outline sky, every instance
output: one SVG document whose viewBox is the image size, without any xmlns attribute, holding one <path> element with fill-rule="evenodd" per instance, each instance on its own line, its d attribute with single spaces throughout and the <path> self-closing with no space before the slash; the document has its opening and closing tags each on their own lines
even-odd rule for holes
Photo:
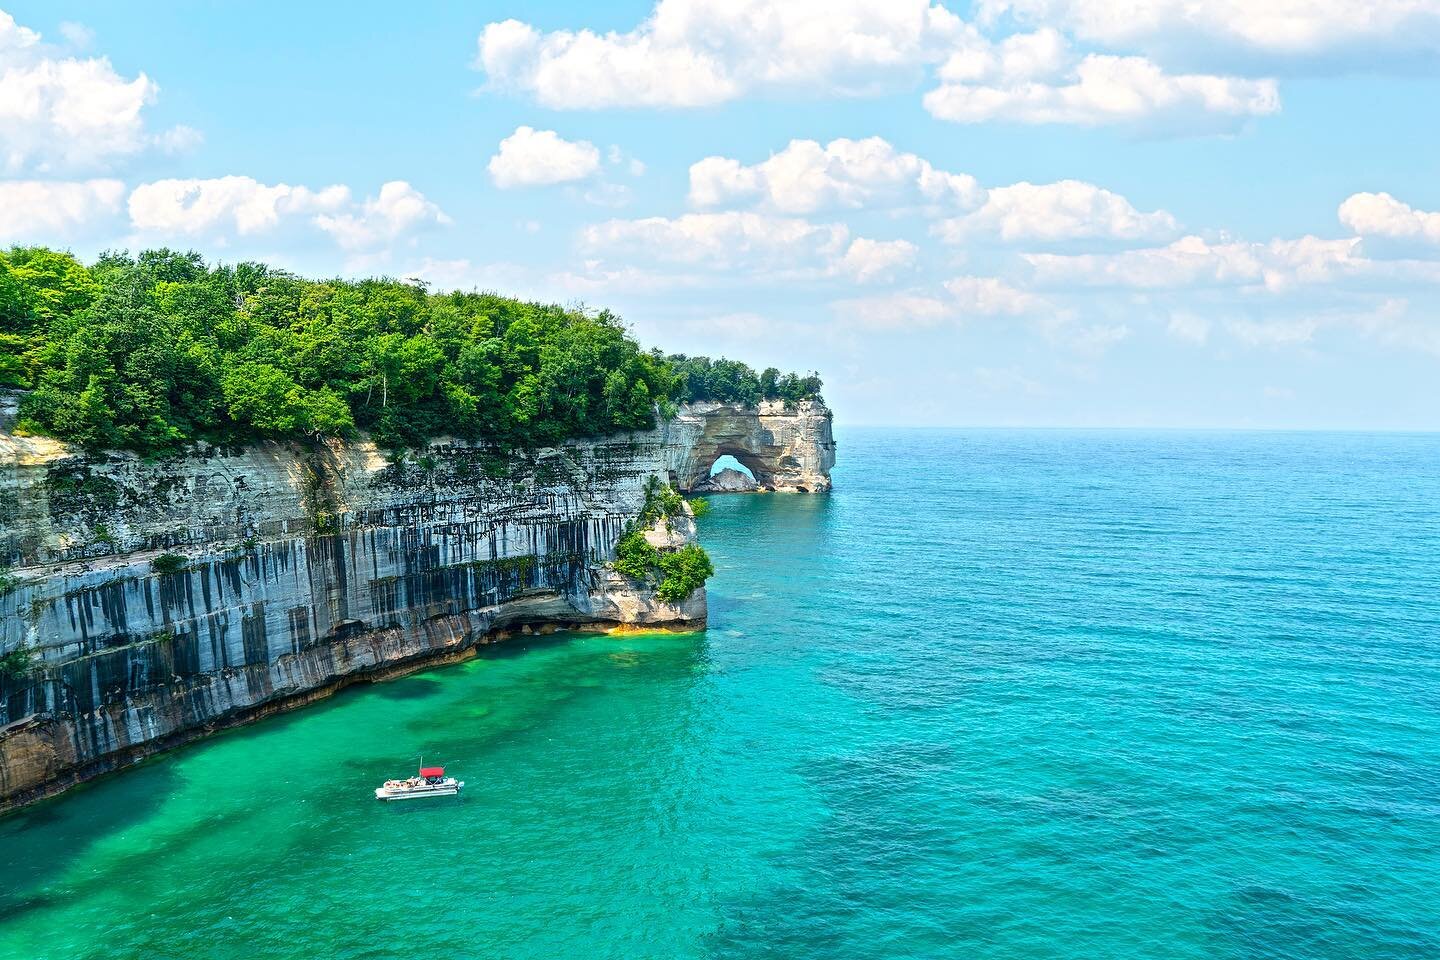
<svg viewBox="0 0 1440 960">
<path fill-rule="evenodd" d="M 672 0 L 594 3 L 457 2 L 312 4 L 0 0 L 0 244 L 49 244 L 88 259 L 104 249 L 195 248 L 212 261 L 262 260 L 310 276 L 389 276 L 614 310 L 645 345 L 821 374 L 838 420 L 857 425 L 1437 429 L 1440 406 L 1440 0 L 977 0 Z"/>
</svg>

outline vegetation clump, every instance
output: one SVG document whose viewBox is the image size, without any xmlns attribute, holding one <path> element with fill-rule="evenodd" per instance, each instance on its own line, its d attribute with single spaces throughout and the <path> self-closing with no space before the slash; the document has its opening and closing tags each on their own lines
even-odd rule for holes
<svg viewBox="0 0 1440 960">
<path fill-rule="evenodd" d="M 163 553 L 153 559 L 151 563 L 152 571 L 158 574 L 165 575 L 178 573 L 185 569 L 186 561 L 184 557 L 173 553 Z"/>
<path fill-rule="evenodd" d="M 36 659 L 32 650 L 27 646 L 23 645 L 0 657 L 0 676 L 15 680 L 19 680 L 30 674 L 36 665 Z"/>
<path fill-rule="evenodd" d="M 670 521 L 684 510 L 684 501 L 676 491 L 654 476 L 647 482 L 645 503 L 635 522 L 629 525 L 617 543 L 613 568 L 626 577 L 641 583 L 652 582 L 656 584 L 656 596 L 664 602 L 673 603 L 684 601 L 714 573 L 713 566 L 705 550 L 697 544 L 689 544 L 677 550 L 662 552 L 646 540 L 644 532 L 663 518 L 668 526 Z"/>
<path fill-rule="evenodd" d="M 522 585 L 527 584 L 537 564 L 536 556 L 528 554 L 475 561 L 471 566 L 479 573 L 492 573 L 502 577 L 515 576 Z"/>
<path fill-rule="evenodd" d="M 16 429 L 55 437 L 93 449 L 129 449 L 150 455 L 173 452 L 198 439 L 218 443 L 347 436 L 363 429 L 389 450 L 418 445 L 442 433 L 516 449 L 651 427 L 679 401 L 713 399 L 749 403 L 768 397 L 795 399 L 819 395 L 819 378 L 755 371 L 735 361 L 663 356 L 659 351 L 643 351 L 614 314 L 472 292 L 430 293 L 422 283 L 387 279 L 310 281 L 257 262 L 209 267 L 198 254 L 165 249 L 103 254 L 88 267 L 66 252 L 17 246 L 0 254 L 0 386 L 24 387 Z"/>
</svg>

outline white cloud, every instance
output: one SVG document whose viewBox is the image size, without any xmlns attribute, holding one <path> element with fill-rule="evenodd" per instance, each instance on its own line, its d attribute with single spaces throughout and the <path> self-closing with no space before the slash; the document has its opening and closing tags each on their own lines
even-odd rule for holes
<svg viewBox="0 0 1440 960">
<path fill-rule="evenodd" d="M 548 185 L 585 179 L 595 173 L 600 164 L 600 151 L 589 141 L 567 141 L 551 130 L 536 130 L 528 126 L 520 126 L 511 135 L 500 142 L 498 152 L 489 160 L 488 169 L 494 183 L 502 189 L 520 186 Z"/>
<path fill-rule="evenodd" d="M 1209 337 L 1212 324 L 1208 318 L 1193 313 L 1183 312 L 1177 312 L 1171 316 L 1167 328 L 1170 335 L 1178 339 L 1199 345 L 1206 343 Z"/>
<path fill-rule="evenodd" d="M 853 278 L 856 282 L 865 283 L 891 279 L 898 270 L 913 263 L 919 248 L 906 240 L 878 241 L 857 236 L 852 242 L 836 267 L 837 271 Z"/>
<path fill-rule="evenodd" d="M 911 292 L 902 292 L 886 295 L 846 299 L 835 302 L 832 307 L 841 318 L 856 326 L 868 329 L 885 330 L 932 328 L 956 317 L 958 311 L 954 304 L 935 296 Z"/>
<path fill-rule="evenodd" d="M 654 217 L 632 220 L 611 220 L 585 227 L 578 238 L 582 250 L 595 258 L 587 268 L 591 274 L 614 272 L 618 263 L 643 262 L 649 270 L 653 264 L 681 265 L 698 273 L 731 273 L 773 278 L 845 277 L 859 283 L 882 282 L 912 263 L 919 249 L 906 240 L 881 241 L 852 236 L 845 225 L 743 211 L 709 213 L 689 213 L 676 218 Z"/>
<path fill-rule="evenodd" d="M 994 315 L 1019 315 L 1039 310 L 1047 305 L 1041 298 L 1018 289 L 998 278 L 988 277 L 962 276 L 946 281 L 943 285 L 961 312 L 971 314 Z"/>
<path fill-rule="evenodd" d="M 94 44 L 95 36 L 94 31 L 83 24 L 71 21 L 64 21 L 59 24 L 59 31 L 68 43 L 75 49 L 82 50 L 90 48 Z"/>
<path fill-rule="evenodd" d="M 925 107 L 938 118 L 968 123 L 996 120 L 1030 123 L 1126 124 L 1159 131 L 1206 132 L 1232 129 L 1249 117 L 1277 112 L 1280 103 L 1274 81 L 1198 73 L 1170 74 L 1145 57 L 1073 52 L 1058 32 L 1048 28 L 994 42 L 942 6 L 925 0 L 897 0 L 884 4 L 860 0 L 659 0 L 650 17 L 632 31 L 598 34 L 588 30 L 544 32 L 514 19 L 488 25 L 480 37 L 476 66 L 485 71 L 492 87 L 529 93 L 544 106 L 561 109 L 590 109 L 616 106 L 699 107 L 754 94 L 864 95 L 915 82 L 926 67 L 943 62 L 940 87 L 925 96 Z"/>
<path fill-rule="evenodd" d="M 383 184 L 378 196 L 366 199 L 359 211 L 337 215 L 321 214 L 315 218 L 315 224 L 328 233 L 343 247 L 349 250 L 358 250 L 391 243 L 407 233 L 427 226 L 450 224 L 451 220 L 440 208 L 407 182 L 397 180 Z"/>
<path fill-rule="evenodd" d="M 1419 350 L 1440 357 L 1440 324 L 1436 323 L 1432 315 L 1425 315 L 1417 318 L 1411 315 L 1409 302 L 1402 298 L 1387 298 L 1373 309 L 1348 315 L 1343 319 L 1362 333 L 1388 345 L 1409 350 Z"/>
<path fill-rule="evenodd" d="M 1145 57 L 1072 53 L 1059 33 L 1047 29 L 1031 34 L 1014 35 L 997 44 L 975 34 L 940 67 L 941 86 L 924 96 L 925 109 L 938 118 L 967 124 L 995 120 L 1023 123 L 1122 124 L 1163 132 L 1202 132 L 1231 129 L 1250 117 L 1276 113 L 1281 105 L 1274 80 L 1200 74 L 1169 74 Z"/>
<path fill-rule="evenodd" d="M 690 203 L 704 207 L 741 203 L 758 203 L 781 212 L 803 214 L 836 207 L 853 208 L 877 205 L 933 204 L 948 207 L 967 207 L 978 201 L 982 191 L 970 175 L 944 172 L 913 153 L 900 152 L 883 138 L 872 137 L 861 140 L 839 138 L 823 146 L 814 140 L 792 140 L 782 151 L 755 165 L 746 166 L 733 159 L 717 156 L 704 158 L 690 167 Z"/>
<path fill-rule="evenodd" d="M 1269 291 L 1279 291 L 1296 284 L 1328 282 L 1366 269 L 1371 263 L 1360 254 L 1358 238 L 1327 240 L 1308 235 L 1294 240 L 1277 239 L 1266 243 L 1238 242 L 1211 243 L 1198 236 L 1186 236 L 1166 246 L 1103 254 L 1023 254 L 1023 258 L 1034 268 L 1037 280 L 1045 284 L 1158 288 L 1194 286 L 1262 286 Z"/>
<path fill-rule="evenodd" d="M 79 182 L 45 181 L 0 181 L 0 241 L 46 242 L 67 236 L 72 230 L 99 217 L 118 213 L 124 194 L 124 186 L 121 181 L 112 179 L 94 179 Z"/>
<path fill-rule="evenodd" d="M 1050 241 L 1087 238 L 1155 239 L 1173 235 L 1178 226 L 1173 216 L 1162 210 L 1146 213 L 1139 212 L 1122 196 L 1083 181 L 1067 180 L 1049 184 L 1037 185 L 1026 182 L 989 190 L 981 208 L 964 216 L 943 221 L 936 225 L 935 233 L 947 242 L 957 243 L 979 234 L 994 234 L 1007 241 L 1028 240 Z"/>
<path fill-rule="evenodd" d="M 39 34 L 17 24 L 10 15 L 0 10 L 0 171 L 12 173 L 103 167 L 116 158 L 136 153 L 154 144 L 155 138 L 146 131 L 143 111 L 156 97 L 159 87 L 142 72 L 129 80 L 117 73 L 106 57 L 80 59 L 63 55 L 43 43 Z"/>
<path fill-rule="evenodd" d="M 838 300 L 831 306 L 840 317 L 853 325 L 868 329 L 887 330 L 932 328 L 947 322 L 959 322 L 968 317 L 1019 316 L 1037 312 L 1050 306 L 1041 298 L 1017 289 L 999 278 L 966 276 L 952 279 L 943 284 L 945 296 L 910 290 L 875 296 Z"/>
<path fill-rule="evenodd" d="M 843 256 L 850 240 L 847 228 L 836 224 L 814 224 L 801 219 L 774 217 L 749 212 L 691 213 L 675 218 L 654 217 L 635 220 L 612 220 L 586 227 L 581 234 L 581 246 L 603 256 L 634 254 L 661 261 L 695 265 L 713 269 L 771 266 L 775 267 L 803 265 L 817 260 L 834 261 Z"/>
<path fill-rule="evenodd" d="M 544 106 L 563 109 L 639 106 L 693 107 L 725 102 L 751 92 L 821 91 L 845 95 L 868 92 L 901 79 L 914 78 L 917 66 L 942 59 L 944 48 L 968 28 L 945 8 L 925 0 L 892 0 L 886 4 L 857 0 L 660 0 L 647 20 L 631 31 L 597 34 L 588 30 L 543 32 L 516 19 L 487 25 L 479 39 L 477 63 L 495 87 L 531 93 Z"/>
<path fill-rule="evenodd" d="M 131 192 L 127 206 L 133 225 L 142 232 L 214 236 L 221 239 L 232 232 L 242 236 L 264 233 L 288 223 L 308 223 L 329 234 L 342 247 L 350 251 L 371 250 L 392 243 L 405 235 L 427 225 L 450 223 L 450 219 L 435 205 L 405 181 L 385 182 L 378 195 L 356 204 L 348 186 L 333 185 L 318 189 L 284 184 L 267 185 L 244 175 L 206 179 L 168 179 L 140 185 Z"/>
<path fill-rule="evenodd" d="M 269 230 L 286 217 L 339 210 L 350 202 L 349 188 L 335 185 L 318 190 L 284 184 L 267 185 L 245 176 L 227 176 L 213 179 L 167 179 L 137 186 L 129 197 L 129 213 L 135 227 L 147 231 L 200 234 L 232 230 L 243 235 Z"/>
<path fill-rule="evenodd" d="M 992 21 L 1009 12 L 1022 22 L 1057 26 L 1084 39 L 1117 46 L 1158 45 L 1174 48 L 1203 41 L 1274 55 L 1302 56 L 1359 50 L 1435 52 L 1440 49 L 1440 6 L 1430 0 L 1208 0 L 1202 4 L 1189 0 L 1039 0 L 979 0 L 982 21 Z M 1374 57 L 1373 65 L 1386 67 L 1385 58 Z"/>
<path fill-rule="evenodd" d="M 1422 239 L 1440 244 L 1440 212 L 1428 212 L 1411 207 L 1387 193 L 1357 193 L 1346 199 L 1337 210 L 1341 223 L 1363 236 L 1379 236 L 1395 238 Z"/>
<path fill-rule="evenodd" d="M 1304 318 L 1256 320 L 1240 318 L 1228 321 L 1226 325 L 1228 332 L 1247 346 L 1256 347 L 1287 347 L 1311 342 L 1319 326 L 1314 318 Z"/>
</svg>

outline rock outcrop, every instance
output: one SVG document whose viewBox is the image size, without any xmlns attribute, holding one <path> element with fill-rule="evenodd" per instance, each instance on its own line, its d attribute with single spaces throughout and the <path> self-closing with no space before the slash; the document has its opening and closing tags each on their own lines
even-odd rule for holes
<svg viewBox="0 0 1440 960">
<path fill-rule="evenodd" d="M 803 401 L 792 405 L 779 401 L 764 401 L 757 408 L 715 403 L 701 403 L 684 406 L 679 415 L 665 426 L 667 440 L 675 455 L 671 468 L 671 482 L 682 491 L 693 491 L 708 479 L 715 460 L 729 454 L 751 471 L 760 489 L 787 492 L 825 492 L 831 488 L 830 474 L 835 458 L 831 411 L 818 401 Z"/>
<path fill-rule="evenodd" d="M 752 492 L 759 489 L 757 482 L 741 471 L 730 468 L 724 468 L 697 484 L 692 488 L 694 492 L 703 493 Z"/>
<path fill-rule="evenodd" d="M 616 625 L 701 626 L 707 613 L 703 589 L 677 605 L 659 601 L 652 585 L 630 582 L 608 566 L 621 531 L 638 516 L 650 476 L 693 479 L 723 453 L 732 452 L 775 489 L 827 490 L 833 454 L 828 412 L 817 404 L 789 411 L 701 405 L 686 408 L 655 431 L 507 456 L 482 446 L 441 441 L 392 463 L 370 444 L 265 444 L 237 450 L 205 449 L 183 458 L 148 462 L 128 453 L 91 456 L 43 438 L 17 438 L 0 430 L 0 659 L 0 800 L 0 812 L 213 730 L 313 701 L 351 682 L 395 675 L 423 664 L 458 659 L 513 632 Z M 683 517 L 651 538 L 666 550 L 694 541 L 693 523 Z"/>
</svg>

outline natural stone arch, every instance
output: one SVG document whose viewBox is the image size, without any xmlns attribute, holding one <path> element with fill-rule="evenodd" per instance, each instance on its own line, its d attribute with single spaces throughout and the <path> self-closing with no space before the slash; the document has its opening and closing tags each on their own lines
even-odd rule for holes
<svg viewBox="0 0 1440 960">
<path fill-rule="evenodd" d="M 801 492 L 822 492 L 830 489 L 829 472 L 834 462 L 835 447 L 831 431 L 831 412 L 820 403 L 809 401 L 788 405 L 778 401 L 768 401 L 752 408 L 736 404 L 705 403 L 687 404 L 666 427 L 667 441 L 672 450 L 671 481 L 681 490 L 692 491 L 709 478 L 711 466 L 722 456 L 732 456 L 752 472 L 759 489 Z"/>
</svg>

